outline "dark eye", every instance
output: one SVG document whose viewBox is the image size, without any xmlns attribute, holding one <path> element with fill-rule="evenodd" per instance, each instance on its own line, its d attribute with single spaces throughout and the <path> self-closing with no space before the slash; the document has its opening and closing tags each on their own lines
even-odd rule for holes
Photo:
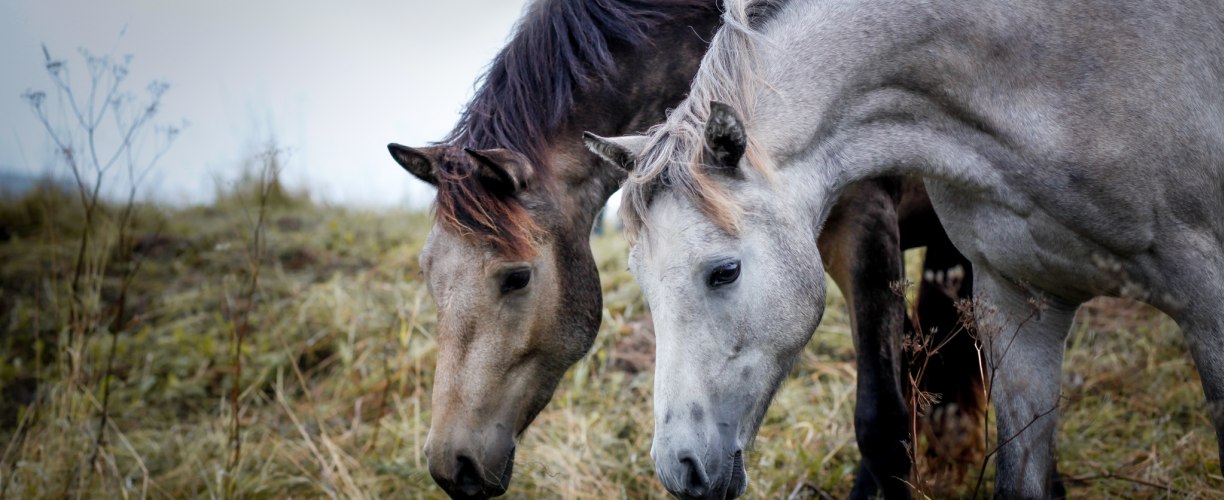
<svg viewBox="0 0 1224 500">
<path fill-rule="evenodd" d="M 530 269 L 517 269 L 506 274 L 503 278 L 501 286 L 501 293 L 505 294 L 525 288 L 529 284 L 531 275 Z"/>
<path fill-rule="evenodd" d="M 734 260 L 718 264 L 711 272 L 707 279 L 707 283 L 711 288 L 715 288 L 727 285 L 736 281 L 740 274 L 740 261 Z"/>
</svg>

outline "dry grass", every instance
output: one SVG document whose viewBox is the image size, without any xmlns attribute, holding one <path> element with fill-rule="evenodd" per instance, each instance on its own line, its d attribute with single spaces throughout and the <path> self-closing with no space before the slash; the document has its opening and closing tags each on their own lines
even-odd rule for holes
<svg viewBox="0 0 1224 500">
<path fill-rule="evenodd" d="M 68 197 L 47 191 L 0 203 L 0 287 L 0 487 L 4 498 L 69 497 L 221 497 L 230 481 L 238 497 L 438 498 L 421 450 L 427 432 L 434 351 L 432 302 L 418 278 L 416 256 L 430 220 L 424 213 L 354 211 L 316 206 L 288 195 L 269 206 L 264 262 L 243 352 L 239 414 L 243 452 L 231 478 L 225 477 L 232 414 L 231 303 L 242 295 L 248 232 L 239 196 L 228 196 L 215 206 L 174 210 L 149 208 L 135 226 L 135 251 L 147 259 L 128 295 L 133 320 L 119 332 L 111 389 L 110 417 L 98 462 L 88 465 L 100 409 L 101 372 L 109 342 L 104 317 L 79 348 L 68 344 L 67 276 L 81 222 Z M 1082 311 L 1069 344 L 1060 439 L 1061 468 L 1075 496 L 1217 497 L 1224 486 L 1213 436 L 1204 414 L 1201 389 L 1177 327 L 1155 312 L 1129 303 L 1103 300 Z M 567 374 L 553 401 L 524 436 L 511 497 L 662 497 L 648 453 L 651 434 L 651 335 L 645 307 L 625 267 L 625 242 L 614 234 L 594 239 L 607 304 L 595 351 Z M 824 321 L 769 412 L 750 457 L 751 497 L 845 497 L 850 489 L 858 457 L 852 426 L 855 375 L 848 321 L 840 297 L 834 292 Z M 93 256 L 100 283 L 92 299 L 102 306 L 113 298 L 117 272 L 106 266 L 117 242 L 102 240 Z M 972 485 L 938 484 L 924 487 L 939 496 L 964 494 Z M 66 357 L 80 358 L 81 380 L 68 380 Z"/>
</svg>

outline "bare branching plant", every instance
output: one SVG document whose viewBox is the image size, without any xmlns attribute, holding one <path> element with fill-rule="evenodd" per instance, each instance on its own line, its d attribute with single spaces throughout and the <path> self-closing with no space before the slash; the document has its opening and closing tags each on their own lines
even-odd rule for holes
<svg viewBox="0 0 1224 500">
<path fill-rule="evenodd" d="M 126 171 L 130 189 L 119 227 L 127 228 L 132 216 L 139 186 L 178 137 L 182 126 L 155 126 L 153 120 L 160 108 L 162 98 L 170 86 L 165 82 L 155 80 L 147 85 L 143 97 L 131 91 L 127 83 L 132 55 L 117 57 L 114 52 L 99 56 L 85 49 L 79 49 L 87 71 L 84 80 L 74 78 L 68 61 L 54 58 L 44 44 L 43 51 L 45 68 L 53 84 L 52 92 L 31 90 L 23 94 L 71 175 L 78 195 L 85 224 L 81 234 L 71 277 L 70 292 L 72 329 L 81 336 L 95 323 L 96 308 L 87 295 L 89 271 L 87 262 L 103 190 L 117 166 Z"/>
<path fill-rule="evenodd" d="M 137 199 L 142 183 L 177 139 L 184 125 L 170 126 L 153 124 L 169 84 L 155 80 L 147 85 L 142 94 L 132 90 L 128 80 L 132 55 L 117 56 L 114 50 L 101 56 L 80 48 L 85 74 L 75 76 L 68 61 L 53 57 L 49 49 L 43 45 L 44 65 L 52 84 L 52 91 L 28 91 L 21 96 L 30 106 L 74 182 L 83 222 L 69 274 L 67 334 L 61 343 L 69 389 L 88 389 L 86 339 L 95 333 L 108 332 L 111 337 L 101 378 L 101 402 L 92 401 L 98 412 L 98 424 L 87 466 L 98 471 L 98 456 L 104 451 L 115 353 L 119 334 L 133 325 L 127 310 L 128 292 L 143 260 L 134 254 L 133 228 L 141 215 Z M 107 186 L 125 181 L 127 189 L 117 213 L 104 207 L 103 198 L 112 193 Z M 116 266 L 120 284 L 115 298 L 104 301 L 101 292 L 109 266 Z M 70 490 L 78 483 L 80 463 L 65 486 Z"/>
<path fill-rule="evenodd" d="M 905 301 L 906 310 L 915 312 L 911 316 L 912 333 L 902 340 L 902 349 L 908 362 L 904 373 L 907 390 L 906 396 L 909 409 L 910 440 L 907 444 L 907 450 L 914 465 L 909 483 L 921 496 L 927 496 L 928 492 L 924 489 L 928 483 L 922 476 L 923 470 L 919 463 L 919 437 L 924 419 L 929 419 L 933 407 L 942 401 L 945 395 L 924 390 L 932 359 L 938 358 L 942 350 L 959 337 L 972 334 L 965 324 L 958 323 L 956 329 L 940 337 L 937 327 L 925 328 L 907 292 L 914 285 L 907 280 L 891 284 L 892 292 Z M 923 280 L 937 285 L 937 289 L 952 300 L 957 298 L 964 275 L 964 270 L 958 266 L 936 276 L 929 270 Z M 928 447 L 938 443 L 929 442 Z"/>
<path fill-rule="evenodd" d="M 940 339 L 935 330 L 925 331 L 915 313 L 913 320 L 914 332 L 904 340 L 902 347 L 909 360 L 907 402 L 910 408 L 910 432 L 912 437 L 907 447 L 914 465 L 911 485 L 920 496 L 927 497 L 917 459 L 920 422 L 943 395 L 925 392 L 922 387 L 931 360 L 956 337 L 963 335 L 972 336 L 978 353 L 980 375 L 985 383 L 982 388 L 984 401 L 990 402 L 997 374 L 1012 344 L 1028 322 L 1038 318 L 1047 305 L 1040 297 L 1029 298 L 1029 315 L 1019 319 L 1000 317 L 999 311 L 980 296 L 969 299 L 959 299 L 956 303 L 959 318 L 956 329 Z M 1014 434 L 1006 437 L 997 436 L 991 449 L 990 414 L 991 405 L 987 403 L 982 414 L 983 441 L 988 448 L 977 466 L 977 475 L 972 497 L 977 498 L 982 488 L 987 468 L 1000 449 L 1017 438 L 1042 418 L 1058 410 L 1058 405 L 1038 413 Z M 954 268 L 937 276 L 929 273 L 923 278 L 932 283 L 950 298 L 956 299 L 963 271 Z M 909 308 L 906 291 L 912 284 L 907 281 L 893 283 L 893 292 L 906 299 Z"/>
</svg>

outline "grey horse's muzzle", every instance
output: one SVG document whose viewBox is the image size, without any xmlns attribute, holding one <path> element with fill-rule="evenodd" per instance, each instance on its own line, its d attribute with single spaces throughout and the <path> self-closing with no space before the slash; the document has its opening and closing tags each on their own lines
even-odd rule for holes
<svg viewBox="0 0 1224 500">
<path fill-rule="evenodd" d="M 668 491 L 679 498 L 710 499 L 729 499 L 738 497 L 746 491 L 747 477 L 743 459 L 743 450 L 738 441 L 734 426 L 726 424 L 712 425 L 700 422 L 690 422 L 685 425 L 676 423 L 656 425 L 656 437 L 651 453 L 660 480 Z"/>
</svg>

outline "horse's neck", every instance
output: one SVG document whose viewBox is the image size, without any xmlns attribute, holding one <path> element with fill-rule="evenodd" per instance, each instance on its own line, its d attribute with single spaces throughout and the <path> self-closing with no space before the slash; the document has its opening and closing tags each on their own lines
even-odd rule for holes
<svg viewBox="0 0 1224 500">
<path fill-rule="evenodd" d="M 611 166 L 586 150 L 581 139 L 584 130 L 605 136 L 612 136 L 643 132 L 656 123 L 663 121 L 667 109 L 672 108 L 683 99 L 719 20 L 717 9 L 695 11 L 691 16 L 661 25 L 652 35 L 652 42 L 640 47 L 614 46 L 613 54 L 617 64 L 617 73 L 602 88 L 576 92 L 571 115 L 549 136 L 549 156 L 557 171 L 565 212 L 576 218 L 574 224 L 588 224 L 627 177 L 622 169 Z"/>
<path fill-rule="evenodd" d="M 987 161 L 964 137 L 976 124 L 951 114 L 966 107 L 956 100 L 971 91 L 946 86 L 964 67 L 947 59 L 957 56 L 956 42 L 939 38 L 966 35 L 943 28 L 956 23 L 961 10 L 951 4 L 934 13 L 924 2 L 904 2 L 842 10 L 826 2 L 792 2 L 771 24 L 758 45 L 758 71 L 768 84 L 759 88 L 754 115 L 758 122 L 750 128 L 778 166 L 799 171 L 781 173 L 810 188 L 819 205 L 858 181 L 885 176 L 915 175 L 952 181 L 969 189 L 998 190 L 997 172 L 981 168 Z"/>
</svg>

